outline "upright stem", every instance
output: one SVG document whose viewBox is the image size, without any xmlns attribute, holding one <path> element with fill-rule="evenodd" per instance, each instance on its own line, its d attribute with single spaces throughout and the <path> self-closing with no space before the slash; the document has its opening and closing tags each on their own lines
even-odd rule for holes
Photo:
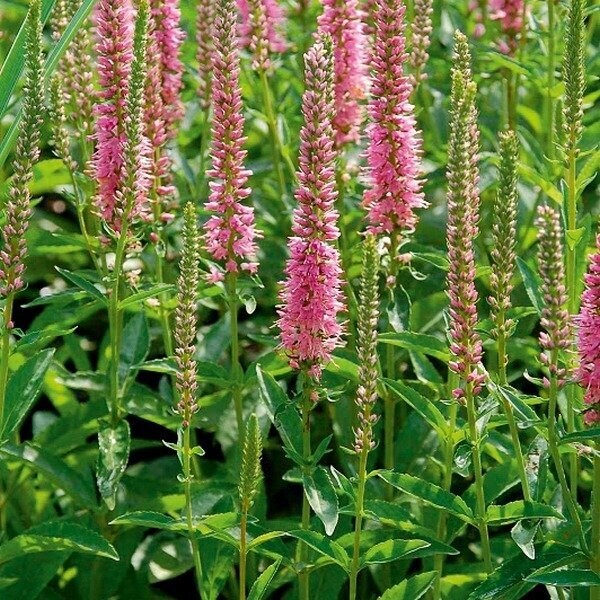
<svg viewBox="0 0 600 600">
<path fill-rule="evenodd" d="M 556 425 L 558 394 L 558 383 L 556 373 L 551 372 L 556 370 L 551 367 L 550 378 L 548 420 L 548 447 L 553 460 L 561 488 L 563 497 L 571 517 L 577 528 L 582 550 L 588 552 L 587 544 L 578 510 L 574 499 L 568 484 L 563 465 L 558 448 L 558 437 Z M 550 367 L 558 365 L 558 352 L 555 348 L 551 354 L 551 358 Z"/>
<path fill-rule="evenodd" d="M 600 576 L 600 539 L 600 455 L 600 443 L 596 443 L 596 455 L 594 456 L 593 471 L 592 508 L 591 513 L 592 527 L 590 548 L 592 549 L 591 569 Z M 590 588 L 590 600 L 600 600 L 600 586 L 594 586 Z"/>
<path fill-rule="evenodd" d="M 125 253 L 126 239 L 128 223 L 124 220 L 118 239 L 113 272 L 113 286 L 111 292 L 109 304 L 109 321 L 111 352 L 110 393 L 110 402 L 112 422 L 115 426 L 121 417 L 122 408 L 121 406 L 119 376 L 119 362 L 121 346 L 122 328 L 122 313 L 119 307 L 121 282 L 123 263 Z"/>
<path fill-rule="evenodd" d="M 516 84 L 517 80 L 516 74 L 513 74 L 510 70 L 506 70 L 506 76 L 507 110 L 507 122 L 509 129 L 515 131 L 516 127 L 517 94 Z"/>
<path fill-rule="evenodd" d="M 363 443 L 362 449 L 359 457 L 358 480 L 358 487 L 355 511 L 355 526 L 354 531 L 353 554 L 350 576 L 350 583 L 349 600 L 356 600 L 357 596 L 357 582 L 359 569 L 360 553 L 360 542 L 362 527 L 362 521 L 364 509 L 364 502 L 367 474 L 367 462 L 369 450 L 369 443 Z"/>
<path fill-rule="evenodd" d="M 210 105 L 203 110 L 203 120 L 201 132 L 200 148 L 199 151 L 200 156 L 199 173 L 200 179 L 198 183 L 198 187 L 197 192 L 201 199 L 202 199 L 207 188 L 208 179 L 205 174 L 206 168 L 205 161 L 206 163 L 206 155 L 210 138 L 210 114 L 211 110 Z"/>
<path fill-rule="evenodd" d="M 260 69 L 260 78 L 263 95 L 263 100 L 270 136 L 272 151 L 273 166 L 275 171 L 278 183 L 280 195 L 285 208 L 287 211 L 286 196 L 286 188 L 285 179 L 281 162 L 282 158 L 282 146 L 277 125 L 276 116 L 273 107 L 273 99 L 266 72 L 264 69 Z"/>
<path fill-rule="evenodd" d="M 394 470 L 395 456 L 394 442 L 395 434 L 395 399 L 389 391 L 385 396 L 384 401 L 384 467 L 389 470 Z M 389 344 L 386 347 L 386 372 L 389 379 L 395 379 L 395 354 L 393 345 Z M 394 490 L 390 484 L 386 490 L 386 496 L 389 501 L 393 498 Z"/>
<path fill-rule="evenodd" d="M 532 500 L 520 441 L 518 429 L 514 416 L 514 412 L 511 403 L 502 395 L 502 402 L 505 415 L 507 419 L 512 440 L 513 448 L 517 464 L 524 500 L 528 502 Z M 504 310 L 501 310 L 498 315 L 498 326 L 499 332 L 497 340 L 498 366 L 499 384 L 504 387 L 507 383 L 507 374 L 506 337 L 503 331 L 503 327 L 505 320 Z"/>
<path fill-rule="evenodd" d="M 487 573 L 492 572 L 493 568 L 492 564 L 489 534 L 486 519 L 486 508 L 483 484 L 483 478 L 480 449 L 479 446 L 479 435 L 477 429 L 475 400 L 473 392 L 473 386 L 470 382 L 466 384 L 465 393 L 465 398 L 467 409 L 469 432 L 472 448 L 472 456 L 475 479 L 476 495 L 476 511 L 477 525 L 480 533 L 484 565 Z"/>
<path fill-rule="evenodd" d="M 309 461 L 311 453 L 311 433 L 310 429 L 311 391 L 310 380 L 306 377 L 304 384 L 302 403 L 303 445 L 303 457 L 304 461 L 303 472 L 304 475 L 310 475 L 310 470 Z M 304 568 L 299 575 L 300 600 L 310 600 L 310 583 L 308 570 Z M 307 495 L 304 491 L 303 495 L 302 514 L 302 530 L 310 531 L 310 506 Z M 300 546 L 300 560 L 306 566 L 308 559 L 308 553 L 309 547 L 301 541 Z"/>
<path fill-rule="evenodd" d="M 248 508 L 246 504 L 242 509 L 240 525 L 240 540 L 239 561 L 240 559 L 239 568 L 239 600 L 245 600 L 246 596 L 246 581 L 247 551 L 247 528 Z"/>
<path fill-rule="evenodd" d="M 447 491 L 451 491 L 453 469 L 454 447 L 454 436 L 456 428 L 456 423 L 458 411 L 458 404 L 454 403 L 450 406 L 449 421 L 446 438 L 444 441 L 444 450 L 443 463 L 444 467 L 443 478 L 443 489 Z M 445 558 L 445 554 L 437 554 L 434 558 L 434 568 L 437 574 L 434 584 L 434 600 L 441 600 L 441 582 Z M 444 541 L 447 534 L 447 521 L 448 513 L 445 511 L 440 511 L 438 520 L 437 533 L 438 540 Z M 454 387 L 453 382 L 456 378 L 456 374 L 452 373 L 450 379 L 449 384 L 450 392 Z"/>
<path fill-rule="evenodd" d="M 0 344 L 0 427 L 2 427 L 4 420 L 4 410 L 6 391 L 8 381 L 10 349 L 10 333 L 14 301 L 14 293 L 10 293 L 6 298 L 3 313 L 3 320 Z"/>
<path fill-rule="evenodd" d="M 570 149 L 568 160 L 567 176 L 568 200 L 566 211 L 566 223 L 568 232 L 577 229 L 576 179 L 576 145 L 573 140 L 569 145 Z M 576 246 L 567 243 L 565 269 L 568 294 L 568 310 L 571 318 L 578 313 L 578 300 L 576 280 Z M 578 386 L 570 385 L 567 389 L 567 432 L 572 433 L 575 429 L 575 412 L 574 408 Z M 569 458 L 570 484 L 571 492 L 576 499 L 577 497 L 579 464 L 577 454 L 573 452 Z M 571 368 L 574 360 L 570 359 Z"/>
<path fill-rule="evenodd" d="M 232 392 L 237 424 L 240 453 L 242 447 L 244 431 L 242 394 L 241 383 L 241 368 L 239 362 L 239 346 L 238 313 L 237 276 L 235 273 L 230 273 L 226 276 L 227 300 L 229 306 L 230 320 L 231 354 L 231 364 L 233 383 L 232 388 Z"/>
<path fill-rule="evenodd" d="M 546 153 L 549 159 L 554 159 L 554 102 L 552 89 L 555 83 L 555 16 L 554 12 L 555 8 L 555 0 L 547 0 L 548 22 L 548 52 L 547 75 L 546 108 L 546 113 L 545 126 L 547 134 L 546 143 Z"/>
<path fill-rule="evenodd" d="M 202 578 L 202 568 L 198 543 L 194 530 L 193 513 L 191 493 L 191 483 L 192 479 L 191 468 L 191 449 L 190 426 L 184 428 L 183 439 L 184 446 L 183 451 L 183 469 L 185 493 L 187 529 L 191 545 L 195 570 L 195 575 L 198 593 L 201 598 Z"/>
</svg>

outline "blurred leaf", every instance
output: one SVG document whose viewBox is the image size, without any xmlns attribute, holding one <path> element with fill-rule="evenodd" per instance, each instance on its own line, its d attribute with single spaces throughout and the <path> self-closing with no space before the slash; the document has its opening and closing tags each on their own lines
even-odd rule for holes
<svg viewBox="0 0 600 600">
<path fill-rule="evenodd" d="M 124 299 L 119 302 L 119 309 L 122 310 L 137 305 L 150 298 L 155 298 L 160 295 L 175 289 L 175 285 L 165 284 L 157 284 L 148 289 L 141 290 Z"/>
<path fill-rule="evenodd" d="M 511 530 L 511 536 L 513 540 L 520 548 L 527 558 L 531 559 L 535 559 L 535 547 L 534 543 L 535 537 L 539 528 L 539 521 L 536 521 L 530 524 L 519 520 Z"/>
<path fill-rule="evenodd" d="M 57 488 L 61 489 L 78 503 L 85 507 L 92 508 L 97 507 L 96 496 L 92 483 L 86 479 L 77 471 L 68 465 L 62 460 L 47 450 L 26 443 L 22 445 L 5 444 L 0 447 L 0 455 L 7 460 L 16 460 L 23 463 L 48 478 Z"/>
<path fill-rule="evenodd" d="M 429 590 L 437 577 L 437 573 L 433 572 L 428 572 L 419 574 L 404 580 L 398 584 L 393 586 L 384 592 L 379 598 L 379 600 L 418 600 L 424 596 Z"/>
<path fill-rule="evenodd" d="M 288 532 L 288 535 L 302 541 L 312 548 L 320 554 L 329 558 L 348 572 L 350 565 L 350 559 L 344 548 L 334 541 L 327 538 L 321 534 L 313 531 L 301 530 L 293 530 Z"/>
<path fill-rule="evenodd" d="M 539 574 L 534 573 L 526 578 L 527 581 L 532 582 L 559 587 L 583 587 L 600 586 L 600 576 L 590 570 L 584 569 L 562 568 L 563 569 L 552 572 L 539 573 Z"/>
<path fill-rule="evenodd" d="M 0 440 L 7 440 L 13 432 L 18 429 L 29 410 L 36 400 L 41 390 L 45 374 L 52 360 L 54 353 L 54 349 L 48 349 L 37 354 L 31 358 L 12 375 L 7 385 L 2 428 L 0 434 Z"/>
<path fill-rule="evenodd" d="M 530 502 L 519 500 L 503 505 L 492 505 L 488 506 L 486 514 L 486 521 L 491 525 L 497 525 L 509 523 L 519 520 L 525 519 L 548 518 L 552 518 L 564 520 L 562 514 L 558 512 L 550 506 L 545 505 L 538 502 Z"/>
<path fill-rule="evenodd" d="M 446 343 L 433 336 L 425 334 L 410 332 L 404 332 L 400 333 L 383 333 L 378 336 L 378 342 L 386 344 L 391 344 L 406 349 L 416 351 L 443 361 L 448 362 L 450 358 L 449 350 Z"/>
<path fill-rule="evenodd" d="M 541 288 L 541 283 L 539 275 L 524 261 L 519 257 L 517 257 L 517 264 L 522 277 L 523 283 L 534 308 L 536 309 L 540 316 L 545 303 L 540 292 Z"/>
<path fill-rule="evenodd" d="M 422 540 L 414 540 L 392 539 L 375 545 L 371 547 L 365 552 L 361 558 L 361 568 L 371 564 L 379 564 L 386 563 L 405 558 L 415 554 L 417 550 L 428 547 L 429 543 Z"/>
</svg>

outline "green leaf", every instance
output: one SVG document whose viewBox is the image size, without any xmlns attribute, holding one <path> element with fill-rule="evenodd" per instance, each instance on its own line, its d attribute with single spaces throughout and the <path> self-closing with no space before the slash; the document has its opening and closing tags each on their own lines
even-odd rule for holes
<svg viewBox="0 0 600 600">
<path fill-rule="evenodd" d="M 340 356 L 334 355 L 329 363 L 325 367 L 325 371 L 339 376 L 350 381 L 358 382 L 358 365 L 354 362 Z"/>
<path fill-rule="evenodd" d="M 288 535 L 302 541 L 312 548 L 320 554 L 327 557 L 340 566 L 348 573 L 350 564 L 350 559 L 345 549 L 337 543 L 314 531 L 302 530 L 293 530 L 288 532 Z"/>
<path fill-rule="evenodd" d="M 564 520 L 564 516 L 550 506 L 536 502 L 530 502 L 519 500 L 503 505 L 490 505 L 487 510 L 486 515 L 486 521 L 491 525 L 499 525 L 513 522 L 524 519 L 552 518 Z"/>
<path fill-rule="evenodd" d="M 0 455 L 7 460 L 16 460 L 23 463 L 48 478 L 57 488 L 61 489 L 74 500 L 83 506 L 89 508 L 97 507 L 96 495 L 91 481 L 87 481 L 80 473 L 68 465 L 62 460 L 47 450 L 26 443 L 21 445 L 5 444 L 0 447 Z"/>
<path fill-rule="evenodd" d="M 256 580 L 252 586 L 248 596 L 248 600 L 261 600 L 265 597 L 266 593 L 278 570 L 281 563 L 281 558 L 279 560 L 267 567 Z"/>
<path fill-rule="evenodd" d="M 394 345 L 405 349 L 419 352 L 446 362 L 450 361 L 450 354 L 446 343 L 436 337 L 426 334 L 410 332 L 403 332 L 399 333 L 385 333 L 379 335 L 378 340 L 381 343 Z"/>
<path fill-rule="evenodd" d="M 177 520 L 167 515 L 152 511 L 134 511 L 123 514 L 109 522 L 110 525 L 129 525 L 142 527 L 148 529 L 158 529 L 172 531 L 180 531 L 188 528 L 186 524 L 183 520 Z"/>
<path fill-rule="evenodd" d="M 433 584 L 437 576 L 436 572 L 426 572 L 404 580 L 398 584 L 386 590 L 379 600 L 418 600 L 424 596 Z"/>
<path fill-rule="evenodd" d="M 539 521 L 536 521 L 531 525 L 522 521 L 518 521 L 512 529 L 511 532 L 511 536 L 513 540 L 527 557 L 528 558 L 533 560 L 535 557 L 535 544 L 534 546 L 535 537 L 539 528 Z"/>
<path fill-rule="evenodd" d="M 117 487 L 123 473 L 127 466 L 130 448 L 130 429 L 127 421 L 122 420 L 115 426 L 106 421 L 100 421 L 98 436 L 99 451 L 96 478 L 99 491 L 106 504 L 111 511 L 115 508 Z"/>
<path fill-rule="evenodd" d="M 597 427 L 575 432 L 563 435 L 559 440 L 559 444 L 562 444 L 576 442 L 581 442 L 593 440 L 596 440 L 600 438 L 600 427 Z"/>
<path fill-rule="evenodd" d="M 24 27 L 22 27 L 8 57 L 7 58 L 0 73 L 0 118 L 2 117 L 20 74 L 24 63 L 24 46 L 26 37 Z M 53 47 L 46 60 L 44 68 L 44 81 L 47 86 L 61 58 L 71 41 L 87 18 L 97 0 L 83 0 L 79 8 L 71 20 L 57 44 Z M 18 134 L 18 129 L 22 114 L 22 109 L 11 125 L 10 129 L 5 135 L 0 144 L 0 169 L 2 168 L 10 152 Z M 54 0 L 42 0 L 42 22 L 46 21 L 54 4 Z"/>
<path fill-rule="evenodd" d="M 130 371 L 133 367 L 139 367 L 144 361 L 150 349 L 150 339 L 147 319 L 143 313 L 137 313 L 128 321 L 123 330 L 119 366 L 119 371 L 120 379 L 124 380 L 126 377 L 131 376 Z"/>
<path fill-rule="evenodd" d="M 361 558 L 361 568 L 367 565 L 387 563 L 411 556 L 419 550 L 427 547 L 431 544 L 423 540 L 419 540 L 391 539 L 377 544 L 368 549 Z"/>
<path fill-rule="evenodd" d="M 20 425 L 40 393 L 46 372 L 51 363 L 54 353 L 54 349 L 47 349 L 35 355 L 20 367 L 11 377 L 7 386 L 4 413 L 4 418 L 0 435 L 0 439 L 6 440 Z"/>
<path fill-rule="evenodd" d="M 13 538 L 0 546 L 0 564 L 27 554 L 52 551 L 67 550 L 118 560 L 119 558 L 114 547 L 96 532 L 76 523 L 65 521 L 49 521 Z"/>
<path fill-rule="evenodd" d="M 77 274 L 61 268 L 59 267 L 55 267 L 56 271 L 63 277 L 80 289 L 88 293 L 92 297 L 100 301 L 105 304 L 107 303 L 106 295 L 102 292 L 88 280 Z"/>
<path fill-rule="evenodd" d="M 520 272 L 524 286 L 533 306 L 540 316 L 545 303 L 540 292 L 541 288 L 541 282 L 538 274 L 523 260 L 519 257 L 517 257 L 517 264 Z"/>
<path fill-rule="evenodd" d="M 440 509 L 445 510 L 462 520 L 469 523 L 473 523 L 474 516 L 472 511 L 466 504 L 463 499 L 440 487 L 417 477 L 406 474 L 402 474 L 387 470 L 382 470 L 377 473 L 378 476 L 394 487 L 410 495 L 420 498 L 426 503 Z"/>
<path fill-rule="evenodd" d="M 513 407 L 516 419 L 523 423 L 534 423 L 540 420 L 535 411 L 521 398 L 519 394 L 510 388 L 497 385 L 490 381 L 486 384 L 488 388 L 493 395 L 502 402 L 504 399 Z"/>
<path fill-rule="evenodd" d="M 553 200 L 558 204 L 561 205 L 563 201 L 562 195 L 559 189 L 551 183 L 550 179 L 543 175 L 533 168 L 527 165 L 523 161 L 519 161 L 519 173 L 524 180 L 540 187 L 544 194 Z"/>
<path fill-rule="evenodd" d="M 327 472 L 323 467 L 317 467 L 314 471 L 312 475 L 303 475 L 303 479 L 304 489 L 311 507 L 317 516 L 323 523 L 327 535 L 331 536 L 333 533 L 337 524 L 339 515 L 339 508 L 337 495 L 335 489 Z"/>
<path fill-rule="evenodd" d="M 405 289 L 400 285 L 396 285 L 391 292 L 386 309 L 389 324 L 395 332 L 402 332 L 407 330 L 410 325 L 410 315 L 411 301 Z"/>
<path fill-rule="evenodd" d="M 432 426 L 441 437 L 445 437 L 447 429 L 446 419 L 432 401 L 426 398 L 410 387 L 398 381 L 385 378 L 384 381 L 385 385 L 396 395 L 408 404 Z"/>
<path fill-rule="evenodd" d="M 175 289 L 175 286 L 170 284 L 158 284 L 147 289 L 137 292 L 119 302 L 119 309 L 123 310 L 124 309 L 129 308 L 138 304 L 149 298 L 156 297 L 164 293 L 169 292 Z"/>
<path fill-rule="evenodd" d="M 583 569 L 564 568 L 553 572 L 534 574 L 526 577 L 526 581 L 531 582 L 558 587 L 583 587 L 600 586 L 600 576 L 588 569 Z"/>
</svg>

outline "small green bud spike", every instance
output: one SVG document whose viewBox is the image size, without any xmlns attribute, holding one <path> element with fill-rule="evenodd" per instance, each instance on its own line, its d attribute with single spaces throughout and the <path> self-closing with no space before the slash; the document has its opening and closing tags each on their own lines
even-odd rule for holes
<svg viewBox="0 0 600 600">
<path fill-rule="evenodd" d="M 249 418 L 246 429 L 240 475 L 239 492 L 240 502 L 243 511 L 247 512 L 254 502 L 257 493 L 261 475 L 262 439 L 257 417 L 254 413 Z"/>
</svg>

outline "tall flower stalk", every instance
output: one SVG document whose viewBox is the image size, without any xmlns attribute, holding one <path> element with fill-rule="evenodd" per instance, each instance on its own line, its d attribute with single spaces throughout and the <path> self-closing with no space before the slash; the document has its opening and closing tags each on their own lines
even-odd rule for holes
<svg viewBox="0 0 600 600">
<path fill-rule="evenodd" d="M 334 105 L 334 76 L 331 37 L 321 34 L 305 55 L 305 90 L 303 101 L 304 124 L 300 133 L 300 149 L 298 177 L 299 186 L 295 195 L 298 205 L 294 212 L 292 230 L 293 234 L 288 243 L 290 254 L 285 270 L 286 277 L 280 296 L 278 325 L 281 331 L 281 345 L 289 358 L 290 366 L 302 372 L 303 388 L 301 407 L 303 430 L 303 455 L 306 462 L 305 475 L 309 474 L 308 462 L 311 453 L 310 414 L 318 394 L 314 387 L 320 378 L 323 366 L 330 360 L 333 350 L 340 345 L 343 327 L 336 318 L 344 308 L 342 292 L 340 256 L 335 244 L 340 235 L 337 225 L 338 214 L 334 207 L 337 194 L 335 186 L 335 153 L 333 127 Z M 310 598 L 308 573 L 304 570 L 300 575 L 300 599 L 306 600 Z M 306 492 L 303 496 L 302 527 L 308 530 L 310 526 L 310 507 Z M 301 561 L 306 559 L 307 547 L 301 543 Z"/>
<path fill-rule="evenodd" d="M 223 263 L 224 271 L 212 270 L 212 281 L 225 280 L 230 319 L 232 390 L 239 440 L 243 439 L 243 406 L 241 380 L 242 376 L 239 361 L 238 313 L 239 303 L 237 288 L 238 277 L 242 271 L 255 273 L 258 266 L 255 258 L 257 249 L 255 240 L 259 235 L 255 228 L 253 208 L 242 203 L 250 196 L 251 191 L 247 184 L 251 172 L 244 167 L 246 152 L 243 147 L 246 139 L 243 134 L 244 124 L 242 100 L 239 78 L 240 70 L 239 50 L 237 40 L 237 16 L 235 0 L 219 0 L 214 24 L 215 46 L 213 57 L 212 101 L 214 113 L 212 128 L 212 168 L 207 174 L 210 179 L 210 195 L 205 207 L 212 215 L 205 224 L 204 240 L 207 251 L 214 259 Z"/>
<path fill-rule="evenodd" d="M 240 33 L 242 43 L 249 46 L 253 57 L 252 66 L 259 76 L 262 93 L 262 98 L 271 144 L 273 166 L 276 176 L 280 195 L 286 209 L 286 185 L 282 162 L 283 158 L 282 145 L 274 104 L 273 94 L 269 82 L 269 76 L 272 70 L 271 54 L 275 52 L 283 52 L 287 47 L 285 41 L 280 37 L 278 30 L 282 20 L 282 14 L 276 0 L 238 0 L 238 5 L 242 18 Z"/>
<path fill-rule="evenodd" d="M 566 159 L 565 176 L 567 187 L 567 195 L 565 208 L 566 220 L 566 227 L 568 235 L 577 230 L 577 170 L 576 163 L 579 153 L 578 144 L 582 135 L 583 97 L 585 86 L 584 57 L 584 27 L 583 0 L 570 0 L 562 73 L 565 86 L 565 92 L 563 106 L 563 124 L 565 144 L 564 150 Z M 569 242 L 566 249 L 566 282 L 568 293 L 568 310 L 571 317 L 577 315 L 578 309 L 577 263 L 576 265 L 577 244 Z M 567 388 L 567 432 L 575 431 L 575 408 L 577 387 L 572 385 Z M 577 495 L 579 463 L 576 453 L 570 455 L 570 484 L 573 495 Z M 571 360 L 569 367 L 571 371 L 576 367 Z"/>
<path fill-rule="evenodd" d="M 457 31 L 455 35 L 455 62 L 452 72 L 451 117 L 447 175 L 448 179 L 448 215 L 447 240 L 449 267 L 447 283 L 450 302 L 449 313 L 452 360 L 449 365 L 450 370 L 457 374 L 460 384 L 452 391 L 457 401 L 466 405 L 476 492 L 476 520 L 481 539 L 483 560 L 487 572 L 493 571 L 488 529 L 485 519 L 486 509 L 484 496 L 480 441 L 477 425 L 477 412 L 476 399 L 482 387 L 484 378 L 479 369 L 483 353 L 481 339 L 476 329 L 478 321 L 477 312 L 478 293 L 475 286 L 476 269 L 474 243 L 478 233 L 479 210 L 478 167 L 479 132 L 477 126 L 477 111 L 475 106 L 476 86 L 472 79 L 470 67 L 470 55 L 466 38 L 463 34 Z"/>
<path fill-rule="evenodd" d="M 239 590 L 239 600 L 245 600 L 246 596 L 247 550 L 247 528 L 249 513 L 254 503 L 258 490 L 262 473 L 261 471 L 262 439 L 257 417 L 253 413 L 248 421 L 246 434 L 244 440 L 239 488 L 238 487 L 241 514 L 240 531 L 240 539 Z"/>
<path fill-rule="evenodd" d="M 415 88 L 428 77 L 424 70 L 427 64 L 429 57 L 428 49 L 431 43 L 433 0 L 414 0 L 414 18 L 412 22 L 411 33 L 411 46 L 410 61 L 413 71 L 413 77 Z"/>
<path fill-rule="evenodd" d="M 111 53 L 99 54 L 104 68 L 104 97 L 108 99 L 117 93 L 117 100 L 98 106 L 99 117 L 96 127 L 97 149 L 94 162 L 96 175 L 99 179 L 98 204 L 104 212 L 116 241 L 115 255 L 109 303 L 109 316 L 111 351 L 110 399 L 113 426 L 121 419 L 123 410 L 119 379 L 119 360 L 121 349 L 123 310 L 120 306 L 123 280 L 123 265 L 131 235 L 130 228 L 136 219 L 146 218 L 148 211 L 148 194 L 150 185 L 149 166 L 149 143 L 144 134 L 144 95 L 146 80 L 146 55 L 149 12 L 148 2 L 144 0 L 139 5 L 132 40 L 131 60 L 128 65 L 111 63 Z M 125 21 L 119 22 L 120 27 L 118 32 L 111 31 L 117 16 L 132 18 L 131 11 L 120 13 L 124 5 L 107 0 L 98 5 L 100 24 L 106 28 L 105 35 L 120 34 L 123 38 L 116 36 L 111 39 L 112 48 L 118 52 L 129 44 L 128 37 L 131 31 Z M 124 82 L 118 79 L 122 71 L 130 74 L 126 85 L 127 95 L 122 99 L 122 91 L 114 89 L 115 82 L 124 87 Z M 107 39 L 100 38 L 99 49 L 106 49 Z M 123 131 L 122 136 L 115 137 L 117 131 Z M 121 167 L 116 172 L 114 160 Z"/>
<path fill-rule="evenodd" d="M 399 249 L 416 225 L 418 219 L 414 209 L 427 207 L 421 188 L 422 184 L 419 178 L 421 170 L 421 139 L 417 129 L 412 105 L 409 100 L 412 89 L 410 79 L 403 71 L 409 55 L 405 52 L 405 5 L 395 0 L 377 0 L 371 14 L 374 20 L 375 32 L 370 58 L 370 64 L 372 72 L 371 97 L 368 107 L 370 122 L 367 128 L 368 144 L 367 153 L 369 181 L 363 197 L 363 202 L 368 214 L 368 229 L 371 233 L 388 236 L 390 240 L 390 264 L 387 281 L 391 290 L 394 286 L 397 273 L 401 264 Z M 394 469 L 395 400 L 389 393 L 385 399 L 384 435 L 385 469 Z M 390 344 L 387 349 L 387 377 L 395 380 L 395 360 L 394 347 Z M 393 493 L 390 485 L 388 493 Z"/>
<path fill-rule="evenodd" d="M 153 230 L 152 240 L 154 245 L 156 258 L 155 269 L 156 282 L 160 284 L 164 283 L 164 267 L 163 262 L 164 248 L 163 225 L 171 221 L 172 216 L 169 210 L 174 201 L 175 189 L 172 183 L 171 168 L 171 159 L 166 144 L 176 136 L 176 126 L 183 113 L 183 107 L 180 97 L 183 67 L 179 55 L 184 36 L 179 24 L 180 16 L 178 0 L 151 0 L 147 54 L 148 70 L 145 100 L 145 133 L 151 145 L 151 171 L 152 185 L 150 193 L 153 221 Z M 174 353 L 168 312 L 165 306 L 168 300 L 168 294 L 161 294 L 159 308 L 165 351 L 169 357 Z"/>
<path fill-rule="evenodd" d="M 177 364 L 176 387 L 178 402 L 176 409 L 182 419 L 182 459 L 183 481 L 185 493 L 185 517 L 192 550 L 198 592 L 201 593 L 202 567 L 199 547 L 194 525 L 191 486 L 193 480 L 192 463 L 193 454 L 200 450 L 192 447 L 191 435 L 192 419 L 198 408 L 196 397 L 197 391 L 197 365 L 194 356 L 196 349 L 197 327 L 197 312 L 199 276 L 200 243 L 195 206 L 190 201 L 184 208 L 183 247 L 178 280 L 178 303 L 175 313 L 175 359 Z"/>
<path fill-rule="evenodd" d="M 378 369 L 377 332 L 379 316 L 379 258 L 376 239 L 372 234 L 367 234 L 363 244 L 363 257 L 361 283 L 359 299 L 357 352 L 359 360 L 359 384 L 356 397 L 359 424 L 355 432 L 354 449 L 358 456 L 359 461 L 357 474 L 358 486 L 355 508 L 355 520 L 352 564 L 350 574 L 350 600 L 356 600 L 360 555 L 360 543 L 367 476 L 367 465 L 369 453 L 375 446 L 373 435 L 373 428 L 379 417 L 373 412 L 378 398 L 377 389 Z"/>
<path fill-rule="evenodd" d="M 494 328 L 492 333 L 496 340 L 498 360 L 498 381 L 501 386 L 506 386 L 508 382 L 507 375 L 508 357 L 506 351 L 506 343 L 514 328 L 514 322 L 506 315 L 512 306 L 511 295 L 513 288 L 512 279 L 515 271 L 516 255 L 516 222 L 518 203 L 518 142 L 514 131 L 508 130 L 500 134 L 500 153 L 499 182 L 493 210 L 494 219 L 492 227 L 492 235 L 494 246 L 491 253 L 492 263 L 492 271 L 490 277 L 490 286 L 493 293 L 488 299 L 491 310 Z M 531 496 L 517 427 L 512 406 L 508 399 L 502 396 L 503 409 L 508 422 L 519 473 L 524 500 L 531 501 Z"/>
<path fill-rule="evenodd" d="M 25 258 L 27 254 L 27 246 L 25 236 L 31 215 L 31 199 L 28 185 L 33 175 L 32 169 L 40 153 L 40 132 L 43 116 L 43 70 L 41 13 L 40 0 L 32 0 L 27 17 L 27 33 L 25 55 L 26 74 L 23 89 L 23 117 L 20 126 L 13 164 L 13 174 L 4 211 L 5 221 L 1 231 L 2 245 L 0 251 L 0 298 L 4 300 L 0 336 L 0 427 L 4 419 L 4 408 L 9 369 L 10 343 L 11 331 L 14 327 L 13 312 L 15 296 L 24 286 Z"/>
<path fill-rule="evenodd" d="M 546 371 L 544 385 L 548 392 L 548 446 L 558 477 L 563 497 L 579 535 L 582 550 L 587 551 L 587 545 L 575 499 L 569 487 L 558 447 L 557 415 L 559 390 L 564 386 L 567 373 L 564 354 L 572 350 L 572 329 L 568 308 L 568 298 L 565 283 L 565 271 L 563 263 L 563 234 L 558 211 L 545 205 L 539 207 L 536 224 L 538 228 L 538 262 L 544 301 L 541 323 L 543 329 L 539 337 L 542 352 L 540 360 Z"/>
</svg>

